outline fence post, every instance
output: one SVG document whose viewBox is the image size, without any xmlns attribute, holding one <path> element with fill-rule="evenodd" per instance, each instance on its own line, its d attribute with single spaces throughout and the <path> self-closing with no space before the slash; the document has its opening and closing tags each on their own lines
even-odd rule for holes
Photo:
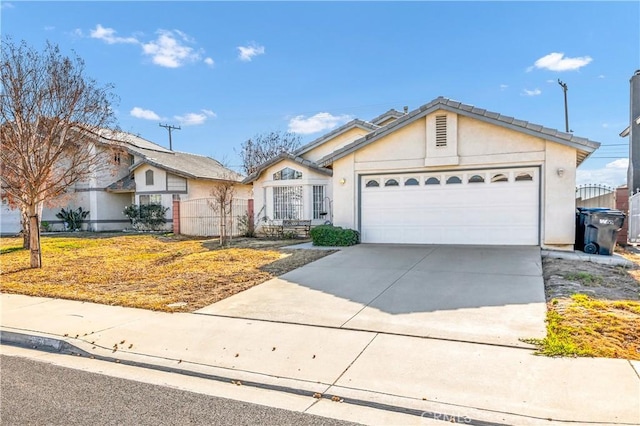
<svg viewBox="0 0 640 426">
<path fill-rule="evenodd" d="M 248 221 L 248 231 L 249 235 L 253 235 L 254 231 L 255 231 L 254 226 L 254 200 L 252 199 L 248 199 L 247 211 Z"/>
<path fill-rule="evenodd" d="M 180 196 L 176 194 L 174 194 L 173 199 L 172 213 L 173 223 L 173 232 L 176 236 L 180 234 Z"/>
</svg>

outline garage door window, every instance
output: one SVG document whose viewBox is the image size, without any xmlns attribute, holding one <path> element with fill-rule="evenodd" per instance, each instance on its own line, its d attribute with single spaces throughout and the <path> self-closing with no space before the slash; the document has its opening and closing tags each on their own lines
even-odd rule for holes
<svg viewBox="0 0 640 426">
<path fill-rule="evenodd" d="M 508 177 L 504 174 L 496 174 L 492 177 L 491 182 L 493 183 L 504 182 L 508 182 Z"/>
<path fill-rule="evenodd" d="M 366 187 L 378 187 L 380 186 L 378 181 L 376 180 L 370 180 L 366 182 Z"/>
<path fill-rule="evenodd" d="M 451 176 L 447 178 L 446 183 L 447 184 L 458 184 L 462 183 L 462 180 L 457 176 Z"/>
<path fill-rule="evenodd" d="M 399 186 L 399 184 L 397 180 L 393 179 L 387 179 L 385 183 L 385 187 L 394 186 Z"/>
<path fill-rule="evenodd" d="M 532 181 L 533 179 L 532 175 L 529 173 L 520 173 L 516 176 L 515 181 Z"/>
<path fill-rule="evenodd" d="M 474 175 L 469 178 L 468 183 L 484 183 L 485 181 L 484 177 L 483 177 L 479 175 Z"/>
<path fill-rule="evenodd" d="M 430 177 L 425 181 L 425 185 L 438 185 L 440 184 L 440 180 L 438 178 L 434 177 Z"/>
<path fill-rule="evenodd" d="M 419 181 L 417 179 L 413 178 L 406 179 L 404 185 L 407 186 L 417 186 L 419 185 Z"/>
</svg>

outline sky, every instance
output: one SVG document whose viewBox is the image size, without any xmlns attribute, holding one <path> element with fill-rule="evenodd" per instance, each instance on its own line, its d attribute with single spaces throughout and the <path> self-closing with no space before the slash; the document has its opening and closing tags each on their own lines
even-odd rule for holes
<svg viewBox="0 0 640 426">
<path fill-rule="evenodd" d="M 413 110 L 440 96 L 563 131 L 565 127 L 564 93 L 558 79 L 567 85 L 569 125 L 574 134 L 603 144 L 578 170 L 578 183 L 625 184 L 628 159 L 628 139 L 618 136 L 630 123 L 630 78 L 640 66 L 640 1 L 573 2 L 430 2 L 315 2 L 113 1 L 35 2 L 0 1 L 0 32 L 42 51 L 47 41 L 58 45 L 64 54 L 77 53 L 86 63 L 86 74 L 102 85 L 112 84 L 120 102 L 114 106 L 120 128 L 167 147 L 169 136 L 162 123 L 181 127 L 172 132 L 173 149 L 213 157 L 240 171 L 239 149 L 244 140 L 272 131 L 296 132 L 305 144 L 354 118 L 368 120 L 392 108 Z"/>
</svg>

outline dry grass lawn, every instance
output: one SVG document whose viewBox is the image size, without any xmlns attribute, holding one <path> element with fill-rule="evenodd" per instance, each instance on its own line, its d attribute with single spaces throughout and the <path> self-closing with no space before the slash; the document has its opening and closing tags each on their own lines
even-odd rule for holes
<svg viewBox="0 0 640 426">
<path fill-rule="evenodd" d="M 29 253 L 21 248 L 22 240 L 18 238 L 1 238 L 0 243 L 0 290 L 4 292 L 46 297 L 69 299 L 171 312 L 195 310 L 225 298 L 328 254 L 318 250 L 306 250 L 286 251 L 278 248 L 278 241 L 272 249 L 268 243 L 259 248 L 236 243 L 234 247 L 221 249 L 218 245 L 210 241 L 168 237 L 153 235 L 87 234 L 80 236 L 42 236 L 43 269 L 29 269 Z"/>
<path fill-rule="evenodd" d="M 543 264 L 546 294 L 548 303 L 547 324 L 547 335 L 544 339 L 532 341 L 538 344 L 540 353 L 551 356 L 585 356 L 618 358 L 640 360 L 640 255 L 619 248 L 615 251 L 635 263 L 635 267 L 630 269 L 587 262 L 552 259 L 544 259 Z"/>
</svg>

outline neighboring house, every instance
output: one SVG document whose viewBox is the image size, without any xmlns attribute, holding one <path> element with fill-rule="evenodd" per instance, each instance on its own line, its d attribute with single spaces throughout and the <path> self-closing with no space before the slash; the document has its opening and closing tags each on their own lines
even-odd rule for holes
<svg viewBox="0 0 640 426">
<path fill-rule="evenodd" d="M 392 110 L 369 122 L 354 120 L 302 147 L 290 155 L 282 155 L 264 164 L 243 182 L 253 184 L 255 210 L 263 220 L 275 222 L 285 219 L 311 219 L 315 225 L 330 221 L 335 225 L 360 230 L 363 243 L 540 245 L 544 247 L 573 250 L 575 228 L 575 185 L 576 169 L 600 144 L 590 140 L 440 97 L 414 111 L 402 113 Z"/>
<path fill-rule="evenodd" d="M 620 137 L 629 138 L 629 161 L 627 179 L 627 185 L 631 190 L 628 195 L 632 195 L 640 191 L 640 70 L 636 70 L 630 81 L 630 110 L 629 125 L 620 133 Z"/>
<path fill-rule="evenodd" d="M 55 216 L 62 207 L 75 209 L 79 206 L 91 213 L 85 221 L 85 229 L 95 231 L 107 231 L 122 230 L 131 226 L 128 218 L 123 213 L 123 209 L 132 204 L 160 204 L 169 208 L 166 215 L 168 230 L 172 225 L 172 206 L 174 197 L 183 200 L 210 197 L 212 189 L 224 182 L 234 182 L 235 198 L 250 198 L 251 186 L 241 184 L 243 176 L 224 167 L 220 162 L 208 157 L 192 154 L 172 151 L 142 138 L 128 133 L 105 130 L 93 142 L 96 149 L 102 151 L 104 161 L 89 180 L 75 185 L 64 198 L 56 201 L 53 207 L 43 209 L 41 220 L 48 223 L 55 230 L 63 230 L 63 222 Z M 4 234 L 18 233 L 20 229 L 20 214 L 3 203 L 0 232 Z"/>
</svg>

